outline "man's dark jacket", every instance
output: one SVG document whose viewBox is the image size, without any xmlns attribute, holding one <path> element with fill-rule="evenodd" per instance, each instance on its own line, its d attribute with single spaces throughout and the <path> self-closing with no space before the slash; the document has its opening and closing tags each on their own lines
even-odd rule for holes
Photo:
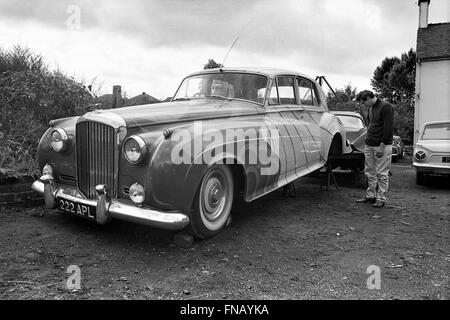
<svg viewBox="0 0 450 320">
<path fill-rule="evenodd" d="M 376 103 L 372 106 L 369 110 L 368 118 L 369 122 L 368 130 L 366 140 L 366 145 L 373 147 L 378 147 L 382 142 L 386 145 L 392 145 L 393 139 L 393 125 L 394 111 L 392 105 L 384 101 L 377 99 Z"/>
</svg>

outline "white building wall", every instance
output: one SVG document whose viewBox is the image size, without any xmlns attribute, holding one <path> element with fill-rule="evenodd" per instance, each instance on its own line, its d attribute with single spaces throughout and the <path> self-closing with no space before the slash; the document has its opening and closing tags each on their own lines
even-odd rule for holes
<svg viewBox="0 0 450 320">
<path fill-rule="evenodd" d="M 416 101 L 415 110 L 414 133 L 414 143 L 416 143 L 425 123 L 431 121 L 450 120 L 450 60 L 444 60 L 440 61 L 423 61 L 419 64 L 417 64 L 416 75 Z"/>
</svg>

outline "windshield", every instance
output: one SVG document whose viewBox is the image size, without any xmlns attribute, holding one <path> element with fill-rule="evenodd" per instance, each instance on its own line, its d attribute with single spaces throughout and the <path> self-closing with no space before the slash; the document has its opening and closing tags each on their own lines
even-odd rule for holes
<svg viewBox="0 0 450 320">
<path fill-rule="evenodd" d="M 351 116 L 343 116 L 339 115 L 337 116 L 341 121 L 345 129 L 345 130 L 356 131 L 361 129 L 364 128 L 364 124 L 362 120 L 359 118 Z"/>
<path fill-rule="evenodd" d="M 450 123 L 445 123 L 443 124 L 437 124 L 429 125 L 425 126 L 425 128 L 422 136 L 422 140 L 450 140 Z"/>
<path fill-rule="evenodd" d="M 264 102 L 268 80 L 267 76 L 253 74 L 220 72 L 193 76 L 185 79 L 174 96 L 173 101 L 214 98 L 234 99 L 245 100 L 261 104 L 265 103 Z"/>
</svg>

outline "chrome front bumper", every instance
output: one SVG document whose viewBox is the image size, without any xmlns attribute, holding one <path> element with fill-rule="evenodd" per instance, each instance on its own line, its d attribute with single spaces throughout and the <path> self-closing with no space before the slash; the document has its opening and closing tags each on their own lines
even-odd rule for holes
<svg viewBox="0 0 450 320">
<path fill-rule="evenodd" d="M 429 173 L 448 175 L 450 174 L 450 164 L 440 164 L 432 163 L 434 164 L 425 163 L 413 162 L 413 166 L 415 167 L 418 172 Z"/>
<path fill-rule="evenodd" d="M 96 200 L 87 199 L 74 187 L 63 185 L 57 185 L 50 175 L 45 175 L 33 183 L 32 188 L 35 191 L 44 195 L 45 204 L 48 209 L 54 209 L 58 206 L 57 199 L 61 199 L 88 206 L 96 207 L 96 213 L 95 218 L 98 224 L 105 224 L 112 218 L 118 219 L 168 230 L 180 230 L 187 226 L 190 221 L 188 215 L 178 212 L 165 212 L 137 206 L 131 203 L 127 204 L 115 199 L 108 199 L 105 190 L 105 186 L 97 186 L 96 190 L 98 195 Z"/>
</svg>

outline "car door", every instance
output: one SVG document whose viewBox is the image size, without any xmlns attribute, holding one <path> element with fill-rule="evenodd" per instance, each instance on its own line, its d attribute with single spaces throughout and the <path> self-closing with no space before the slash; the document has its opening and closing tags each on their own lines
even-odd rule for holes
<svg viewBox="0 0 450 320">
<path fill-rule="evenodd" d="M 321 107 L 316 88 L 313 82 L 305 78 L 297 77 L 296 80 L 296 84 L 299 103 L 303 108 L 296 112 L 297 116 L 303 120 L 303 124 L 307 130 L 305 141 L 305 147 L 308 152 L 307 155 L 309 164 L 312 165 L 319 163 L 321 161 L 325 161 L 322 157 L 321 152 L 322 146 L 321 129 L 320 124 L 324 111 L 323 107 Z"/>
<path fill-rule="evenodd" d="M 272 86 L 270 98 L 268 104 L 267 115 L 279 131 L 280 140 L 280 179 L 289 182 L 295 180 L 300 174 L 301 170 L 304 170 L 308 163 L 306 156 L 307 151 L 302 138 L 306 135 L 307 130 L 302 119 L 300 119 L 295 115 L 295 111 L 301 107 L 297 105 L 296 101 L 295 84 L 295 76 L 278 76 Z"/>
</svg>

